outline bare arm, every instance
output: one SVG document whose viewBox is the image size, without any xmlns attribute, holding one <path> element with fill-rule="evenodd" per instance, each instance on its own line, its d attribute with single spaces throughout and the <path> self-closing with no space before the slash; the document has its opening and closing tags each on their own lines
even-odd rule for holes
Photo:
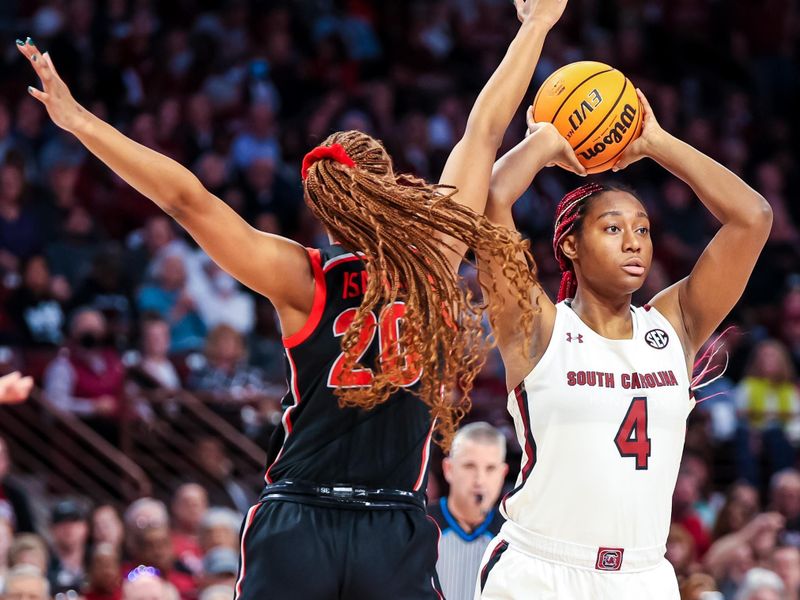
<svg viewBox="0 0 800 600">
<path fill-rule="evenodd" d="M 640 94 L 646 114 L 642 136 L 627 150 L 615 168 L 622 168 L 644 156 L 649 156 L 691 187 L 708 210 L 723 224 L 699 259 L 689 276 L 657 295 L 651 303 L 673 322 L 681 326 L 677 329 L 685 336 L 687 351 L 691 358 L 733 308 L 741 296 L 759 256 L 768 238 L 772 222 L 772 211 L 765 199 L 733 173 L 709 157 L 667 133 L 659 126 L 646 99 Z"/>
<path fill-rule="evenodd" d="M 451 152 L 440 179 L 440 184 L 457 187 L 458 192 L 453 199 L 479 213 L 484 213 L 493 164 L 505 133 L 527 90 L 539 59 L 546 35 L 559 19 L 567 4 L 567 0 L 514 0 L 522 25 L 500 64 L 479 95 L 470 113 L 464 135 Z M 454 249 L 447 254 L 456 270 L 467 247 L 447 237 L 444 242 Z"/>
<path fill-rule="evenodd" d="M 513 205 L 528 188 L 538 172 L 546 166 L 556 164 L 580 174 L 585 173 L 569 144 L 551 124 L 533 123 L 529 116 L 529 136 L 496 162 L 493 169 L 486 210 L 486 217 L 494 223 L 515 230 L 512 212 Z M 515 290 L 506 277 L 502 265 L 494 259 L 480 266 L 491 272 L 496 282 L 496 290 L 492 290 L 488 278 L 484 278 L 484 288 L 500 296 L 503 301 L 489 303 L 492 326 L 505 367 L 508 388 L 513 387 L 527 375 L 539 360 L 549 342 L 555 318 L 555 306 L 538 283 L 531 291 L 531 303 L 539 310 L 534 316 L 532 346 L 526 347 L 525 333 L 519 326 L 522 308 L 517 300 Z"/>
<path fill-rule="evenodd" d="M 305 315 L 309 314 L 313 297 L 313 276 L 305 248 L 290 240 L 261 232 L 252 227 L 224 202 L 206 190 L 201 183 L 190 171 L 171 159 L 132 140 L 79 105 L 58 75 L 48 54 L 41 55 L 31 43 L 22 44 L 17 47 L 28 58 L 42 82 L 44 91 L 29 88 L 30 93 L 44 104 L 55 124 L 75 135 L 83 145 L 134 188 L 155 203 L 184 227 L 216 263 L 245 285 L 269 298 L 275 305 L 289 334 L 297 323 L 300 327 Z"/>
</svg>

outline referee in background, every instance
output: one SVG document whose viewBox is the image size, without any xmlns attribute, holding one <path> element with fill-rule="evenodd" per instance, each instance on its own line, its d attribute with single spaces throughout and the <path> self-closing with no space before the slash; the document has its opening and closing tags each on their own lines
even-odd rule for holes
<svg viewBox="0 0 800 600">
<path fill-rule="evenodd" d="M 462 427 L 455 436 L 449 456 L 444 459 L 443 471 L 450 488 L 449 495 L 429 507 L 429 512 L 442 531 L 437 570 L 445 597 L 449 600 L 472 600 L 474 594 L 480 562 L 487 546 L 499 531 L 503 521 L 496 507 L 508 469 L 505 459 L 506 453 L 506 441 L 504 435 L 490 424 L 479 421 Z"/>
</svg>

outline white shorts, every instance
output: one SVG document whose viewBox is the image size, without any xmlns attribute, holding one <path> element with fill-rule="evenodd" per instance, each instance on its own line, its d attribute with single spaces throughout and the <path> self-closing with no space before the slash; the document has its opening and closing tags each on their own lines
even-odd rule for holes
<svg viewBox="0 0 800 600">
<path fill-rule="evenodd" d="M 605 571 L 573 563 L 553 560 L 553 552 L 545 553 L 549 558 L 534 554 L 529 543 L 519 544 L 509 540 L 502 531 L 488 547 L 481 562 L 474 600 L 642 600 L 679 600 L 680 596 L 676 576 L 672 565 L 662 556 L 651 567 L 631 570 Z M 552 540 L 547 550 L 552 550 L 555 545 Z"/>
</svg>

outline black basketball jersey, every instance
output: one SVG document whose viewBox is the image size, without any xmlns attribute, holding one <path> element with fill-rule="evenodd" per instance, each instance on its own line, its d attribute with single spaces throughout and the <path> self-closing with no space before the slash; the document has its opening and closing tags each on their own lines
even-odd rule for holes
<svg viewBox="0 0 800 600">
<path fill-rule="evenodd" d="M 285 479 L 300 480 L 320 484 L 344 483 L 412 491 L 424 489 L 433 427 L 427 406 L 409 392 L 423 374 L 419 368 L 405 359 L 403 387 L 385 402 L 368 411 L 358 408 L 340 408 L 334 389 L 341 386 L 364 386 L 370 383 L 379 349 L 397 343 L 405 307 L 402 302 L 376 308 L 367 318 L 359 339 L 359 350 L 363 351 L 360 369 L 345 371 L 341 342 L 361 303 L 366 286 L 366 272 L 361 258 L 338 245 L 308 250 L 315 278 L 315 289 L 312 311 L 304 327 L 294 335 L 284 338 L 287 375 L 289 390 L 283 401 L 282 425 L 276 429 L 270 443 L 266 482 L 271 483 Z"/>
</svg>

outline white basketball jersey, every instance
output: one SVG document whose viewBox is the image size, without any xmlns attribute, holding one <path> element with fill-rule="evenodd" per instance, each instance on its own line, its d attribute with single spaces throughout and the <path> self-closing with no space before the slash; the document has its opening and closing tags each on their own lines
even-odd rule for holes
<svg viewBox="0 0 800 600">
<path fill-rule="evenodd" d="M 517 435 L 524 454 L 516 488 L 505 497 L 501 509 L 506 518 L 525 529 L 558 540 L 594 547 L 651 548 L 665 544 L 671 519 L 671 499 L 683 450 L 687 417 L 694 405 L 689 392 L 690 383 L 682 344 L 667 319 L 652 307 L 632 308 L 633 338 L 628 340 L 612 340 L 602 337 L 587 326 L 566 302 L 558 303 L 552 338 L 538 365 L 509 396 L 508 408 L 514 419 Z"/>
</svg>

